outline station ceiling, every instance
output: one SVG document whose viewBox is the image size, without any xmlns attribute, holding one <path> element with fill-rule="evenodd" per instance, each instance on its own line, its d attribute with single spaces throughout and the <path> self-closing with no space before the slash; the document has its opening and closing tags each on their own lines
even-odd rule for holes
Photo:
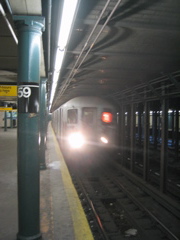
<svg viewBox="0 0 180 240">
<path fill-rule="evenodd" d="M 52 107 L 52 111 L 71 98 L 82 95 L 90 95 L 104 97 L 113 101 L 120 105 L 121 103 L 140 102 L 147 100 L 161 99 L 163 97 L 178 99 L 180 96 L 180 0 L 119 0 L 81 0 L 79 6 L 67 48 L 66 54 L 60 74 L 58 85 Z M 55 49 L 57 45 L 57 31 L 61 16 L 62 6 L 63 1 L 57 0 L 2 0 L 1 3 L 7 17 L 17 35 L 12 18 L 13 15 L 40 15 L 45 16 L 46 22 L 45 30 L 42 35 L 41 77 L 47 77 L 47 91 L 49 100 L 52 82 L 52 75 L 54 67 Z M 9 82 L 17 83 L 18 60 L 17 51 L 18 45 L 15 41 L 6 23 L 5 17 L 0 12 L 0 83 Z M 15 98 L 9 98 L 8 101 L 15 101 Z M 0 100 L 6 100 L 1 97 Z"/>
</svg>

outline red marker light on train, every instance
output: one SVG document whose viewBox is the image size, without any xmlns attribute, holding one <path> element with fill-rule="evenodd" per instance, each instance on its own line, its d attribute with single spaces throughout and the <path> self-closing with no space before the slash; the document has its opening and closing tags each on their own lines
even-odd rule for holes
<svg viewBox="0 0 180 240">
<path fill-rule="evenodd" d="M 101 116 L 101 120 L 106 123 L 111 123 L 113 118 L 113 117 L 112 113 L 108 112 L 103 112 Z"/>
</svg>

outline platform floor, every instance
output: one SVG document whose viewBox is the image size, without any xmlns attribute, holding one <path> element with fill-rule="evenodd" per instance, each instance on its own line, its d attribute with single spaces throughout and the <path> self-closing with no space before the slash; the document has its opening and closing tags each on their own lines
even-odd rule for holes
<svg viewBox="0 0 180 240">
<path fill-rule="evenodd" d="M 94 240 L 79 199 L 70 177 L 67 167 L 65 163 L 51 125 L 49 123 L 47 140 L 46 161 L 47 170 L 40 170 L 40 214 L 42 239 L 47 240 Z M 16 235 L 18 231 L 18 211 L 17 207 L 18 203 L 17 196 L 17 128 L 10 128 L 5 132 L 3 128 L 0 128 L 0 240 L 16 240 Z"/>
</svg>

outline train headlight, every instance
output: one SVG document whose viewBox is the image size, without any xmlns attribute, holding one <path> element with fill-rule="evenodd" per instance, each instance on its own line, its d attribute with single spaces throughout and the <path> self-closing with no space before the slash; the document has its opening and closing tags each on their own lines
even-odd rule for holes
<svg viewBox="0 0 180 240">
<path fill-rule="evenodd" d="M 108 143 L 108 139 L 106 137 L 102 137 L 100 138 L 103 143 L 107 144 Z"/>
<path fill-rule="evenodd" d="M 83 135 L 81 133 L 77 132 L 73 133 L 71 133 L 68 138 L 68 141 L 71 147 L 74 148 L 81 148 L 84 144 L 85 141 Z"/>
</svg>

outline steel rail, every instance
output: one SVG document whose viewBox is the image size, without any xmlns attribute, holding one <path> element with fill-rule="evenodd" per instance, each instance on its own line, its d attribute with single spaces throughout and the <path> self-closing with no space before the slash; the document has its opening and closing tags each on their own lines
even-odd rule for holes
<svg viewBox="0 0 180 240">
<path fill-rule="evenodd" d="M 180 239 L 166 227 L 156 216 L 145 207 L 144 206 L 144 205 L 137 200 L 126 188 L 113 177 L 113 176 L 112 174 L 112 179 L 115 183 L 117 185 L 127 194 L 129 198 L 131 198 L 134 203 L 149 215 L 153 220 L 157 222 L 166 233 L 167 234 L 172 238 L 170 239 L 178 240 Z M 108 174 L 109 176 L 109 173 Z"/>
<path fill-rule="evenodd" d="M 81 180 L 80 179 L 77 175 L 76 173 L 76 181 L 78 181 L 78 185 L 80 186 L 82 191 L 83 191 L 83 195 L 84 194 L 89 205 L 91 206 L 93 214 L 94 214 L 96 221 L 98 225 L 105 240 L 110 240 L 110 239 L 107 234 L 105 230 L 104 229 L 103 225 L 99 216 L 97 212 L 96 211 L 96 210 L 92 201 L 89 197 L 83 185 Z"/>
</svg>

